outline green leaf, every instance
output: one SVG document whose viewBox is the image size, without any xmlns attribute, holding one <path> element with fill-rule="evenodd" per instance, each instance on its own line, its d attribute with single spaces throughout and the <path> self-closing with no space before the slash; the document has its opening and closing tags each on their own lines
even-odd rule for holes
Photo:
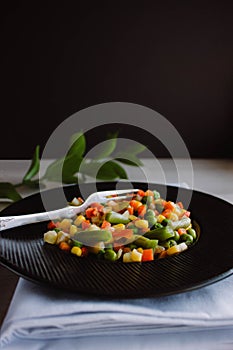
<svg viewBox="0 0 233 350">
<path fill-rule="evenodd" d="M 86 148 L 86 140 L 84 135 L 82 132 L 78 132 L 78 133 L 73 134 L 70 141 L 71 146 L 66 156 L 67 157 L 74 155 L 80 158 L 84 155 Z"/>
<path fill-rule="evenodd" d="M 96 177 L 99 179 L 106 180 L 112 180 L 118 178 L 125 179 L 129 178 L 127 176 L 127 174 L 123 168 L 117 163 L 113 161 L 108 161 L 104 163 L 99 170 Z"/>
<path fill-rule="evenodd" d="M 82 161 L 82 158 L 79 158 L 78 155 L 71 155 L 73 156 L 66 157 L 64 161 L 62 172 L 62 182 L 65 183 L 76 183 L 77 181 L 77 176 L 73 176 L 78 173 L 80 165 Z"/>
<path fill-rule="evenodd" d="M 118 178 L 126 179 L 128 178 L 126 173 L 124 169 L 116 162 L 112 161 L 91 161 L 89 162 L 83 162 L 80 168 L 80 173 L 85 175 L 88 176 L 94 177 L 98 179 L 107 180 L 112 180 Z"/>
<path fill-rule="evenodd" d="M 112 154 L 116 147 L 117 142 L 117 138 L 118 134 L 117 132 L 113 134 L 108 134 L 107 140 L 106 140 L 98 146 L 99 150 L 97 155 L 95 157 L 96 160 L 104 159 L 108 157 Z"/>
<path fill-rule="evenodd" d="M 4 182 L 0 183 L 0 198 L 4 198 L 9 199 L 13 201 L 17 201 L 21 199 L 22 199 L 21 195 L 18 193 L 13 184 L 12 184 L 8 182 Z"/>
<path fill-rule="evenodd" d="M 144 145 L 138 142 L 132 142 L 134 143 L 130 143 L 130 144 L 124 151 L 125 153 L 137 155 L 140 153 L 141 153 L 147 149 L 147 146 Z"/>
<path fill-rule="evenodd" d="M 66 156 L 56 160 L 49 165 L 44 176 L 47 180 L 52 181 L 61 181 L 61 172 L 62 174 L 62 183 L 77 183 L 77 177 L 73 175 L 75 175 L 79 170 L 80 165 L 83 159 L 82 156 L 85 152 L 86 146 L 86 142 L 85 137 L 82 132 L 78 132 L 71 137 L 71 146 Z"/>
<path fill-rule="evenodd" d="M 136 155 L 127 153 L 125 152 L 120 152 L 122 153 L 118 153 L 118 155 L 115 159 L 120 162 L 124 164 L 126 164 L 132 166 L 142 166 L 143 164 L 142 162 Z"/>
<path fill-rule="evenodd" d="M 40 160 L 39 155 L 40 147 L 41 146 L 37 145 L 35 150 L 33 156 L 30 166 L 23 179 L 23 182 L 26 183 L 32 179 L 39 171 L 40 165 Z"/>
<path fill-rule="evenodd" d="M 78 158 L 78 156 L 76 155 L 71 155 L 59 159 L 55 161 L 49 165 L 44 176 L 47 180 L 52 181 L 60 181 L 61 179 L 61 172 L 62 174 L 62 182 L 67 183 L 73 183 L 77 182 L 77 177 L 73 176 L 79 171 L 79 167 L 82 160 L 82 158 Z"/>
</svg>

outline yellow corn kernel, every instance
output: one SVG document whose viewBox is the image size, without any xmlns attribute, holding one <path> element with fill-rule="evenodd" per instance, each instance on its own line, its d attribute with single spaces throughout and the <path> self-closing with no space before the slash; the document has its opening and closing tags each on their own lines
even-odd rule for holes
<svg viewBox="0 0 233 350">
<path fill-rule="evenodd" d="M 137 247 L 137 251 L 142 254 L 143 254 L 143 248 L 139 247 L 138 249 Z"/>
<path fill-rule="evenodd" d="M 178 221 L 179 218 L 177 214 L 173 212 L 171 212 L 169 216 L 169 219 L 173 221 Z"/>
<path fill-rule="evenodd" d="M 70 219 L 64 219 L 59 223 L 58 228 L 60 228 L 60 229 L 65 231 L 68 232 L 70 228 L 72 220 Z"/>
<path fill-rule="evenodd" d="M 70 235 L 74 235 L 78 230 L 76 225 L 72 225 L 71 224 L 70 229 L 69 231 Z"/>
<path fill-rule="evenodd" d="M 168 249 L 167 250 L 167 254 L 170 255 L 176 254 L 181 252 L 187 249 L 188 247 L 185 242 L 183 242 L 181 243 L 173 246 Z"/>
<path fill-rule="evenodd" d="M 57 240 L 57 232 L 53 230 L 49 231 L 44 234 L 44 241 L 50 244 L 55 244 Z"/>
<path fill-rule="evenodd" d="M 131 259 L 131 252 L 127 252 L 123 254 L 123 262 L 126 263 L 133 261 Z"/>
<path fill-rule="evenodd" d="M 180 252 L 179 247 L 178 245 L 175 245 L 167 249 L 167 254 L 170 255 L 176 254 Z"/>
<path fill-rule="evenodd" d="M 133 249 L 131 253 L 131 260 L 134 262 L 141 262 L 142 260 L 142 253 L 139 252 L 135 249 Z"/>
<path fill-rule="evenodd" d="M 89 246 L 88 249 L 90 253 L 97 254 L 102 250 L 106 247 L 105 246 L 104 242 L 101 241 L 97 243 L 93 246 Z"/>
<path fill-rule="evenodd" d="M 157 216 L 157 222 L 160 223 L 165 219 L 165 216 L 164 216 L 161 214 Z"/>
<path fill-rule="evenodd" d="M 76 226 L 80 226 L 82 223 L 82 222 L 86 220 L 84 216 L 82 215 L 81 215 L 77 216 L 77 217 L 74 222 L 74 223 Z"/>
<path fill-rule="evenodd" d="M 136 220 L 138 218 L 134 215 L 129 215 L 129 219 L 132 221 Z"/>
<path fill-rule="evenodd" d="M 163 251 L 165 251 L 165 247 L 161 246 L 158 245 L 155 249 L 154 254 L 159 254 Z"/>
<path fill-rule="evenodd" d="M 117 230 L 124 230 L 125 229 L 125 225 L 123 224 L 118 224 L 111 226 L 113 227 Z"/>
<path fill-rule="evenodd" d="M 77 256 L 81 256 L 82 255 L 82 251 L 80 247 L 77 246 L 73 246 L 71 250 L 71 253 L 77 255 Z"/>
<path fill-rule="evenodd" d="M 134 223 L 137 228 L 143 229 L 147 229 L 149 225 L 147 220 L 139 219 L 140 220 L 136 220 L 135 223 Z"/>
</svg>

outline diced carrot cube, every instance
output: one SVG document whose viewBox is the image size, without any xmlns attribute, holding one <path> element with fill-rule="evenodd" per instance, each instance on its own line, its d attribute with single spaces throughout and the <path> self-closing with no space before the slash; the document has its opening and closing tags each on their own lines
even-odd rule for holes
<svg viewBox="0 0 233 350">
<path fill-rule="evenodd" d="M 111 223 L 110 223 L 106 220 L 104 220 L 101 226 L 101 228 L 106 229 L 111 227 Z"/>
<path fill-rule="evenodd" d="M 154 260 L 154 256 L 153 249 L 151 248 L 149 249 L 143 249 L 142 257 L 142 261 L 150 261 Z"/>
<path fill-rule="evenodd" d="M 164 205 L 164 207 L 165 209 L 174 210 L 175 206 L 173 202 L 169 201 L 167 201 Z"/>
<path fill-rule="evenodd" d="M 140 206 L 143 204 L 139 201 L 135 200 L 131 200 L 130 202 L 130 206 L 134 208 L 134 210 L 137 210 L 139 207 Z"/>
<path fill-rule="evenodd" d="M 144 197 L 145 196 L 145 192 L 143 190 L 139 190 L 137 193 L 139 196 Z"/>
<path fill-rule="evenodd" d="M 146 205 L 140 205 L 137 210 L 139 216 L 142 217 L 146 214 L 146 213 L 147 208 Z"/>
<path fill-rule="evenodd" d="M 90 221 L 88 220 L 84 220 L 81 224 L 83 230 L 84 230 L 90 227 Z"/>
<path fill-rule="evenodd" d="M 130 215 L 133 215 L 134 211 L 134 208 L 130 206 L 130 207 L 127 208 L 128 211 Z"/>
<path fill-rule="evenodd" d="M 165 209 L 162 213 L 163 216 L 167 218 L 169 218 L 170 215 L 172 211 L 171 209 Z"/>
<path fill-rule="evenodd" d="M 184 228 L 179 228 L 177 231 L 179 235 L 181 235 L 186 233 L 186 229 Z"/>
<path fill-rule="evenodd" d="M 152 196 L 153 198 L 154 194 L 153 191 L 149 190 L 148 189 L 145 193 L 145 196 Z"/>
</svg>

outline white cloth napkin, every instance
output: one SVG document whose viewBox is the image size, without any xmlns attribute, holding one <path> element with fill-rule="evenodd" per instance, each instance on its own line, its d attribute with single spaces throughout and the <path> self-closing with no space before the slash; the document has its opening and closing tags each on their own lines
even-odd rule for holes
<svg viewBox="0 0 233 350">
<path fill-rule="evenodd" d="M 193 291 L 167 296 L 152 298 L 127 299 L 99 299 L 45 287 L 20 279 L 11 304 L 2 327 L 1 338 L 2 349 L 24 349 L 29 348 L 34 350 L 43 349 L 102 349 L 124 349 L 130 346 L 135 349 L 154 349 L 157 343 L 159 349 L 196 349 L 198 345 L 200 349 L 233 349 L 233 275 L 227 278 L 211 285 Z"/>
</svg>

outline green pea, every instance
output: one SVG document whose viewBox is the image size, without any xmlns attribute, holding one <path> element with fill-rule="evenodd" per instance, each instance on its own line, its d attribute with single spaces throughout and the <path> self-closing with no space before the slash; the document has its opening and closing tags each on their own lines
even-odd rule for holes
<svg viewBox="0 0 233 350">
<path fill-rule="evenodd" d="M 148 221 L 149 227 L 153 227 L 157 222 L 157 219 L 156 218 L 151 216 L 152 217 L 147 217 L 146 220 Z"/>
<path fill-rule="evenodd" d="M 154 199 L 156 199 L 160 198 L 160 193 L 158 191 L 154 190 L 153 192 L 154 196 Z"/>
<path fill-rule="evenodd" d="M 117 257 L 117 255 L 115 251 L 111 249 L 107 249 L 104 254 L 104 258 L 107 260 L 111 261 L 115 261 Z"/>
<path fill-rule="evenodd" d="M 164 211 L 164 206 L 162 204 L 156 203 L 156 210 L 160 213 L 162 213 L 163 209 Z"/>
<path fill-rule="evenodd" d="M 167 226 L 170 222 L 170 220 L 166 218 L 161 222 L 162 226 Z"/>
<path fill-rule="evenodd" d="M 193 237 L 194 241 L 197 237 L 196 231 L 192 228 L 191 228 L 187 230 L 187 233 L 191 235 Z"/>
<path fill-rule="evenodd" d="M 144 196 L 141 201 L 143 204 L 147 204 L 147 205 L 151 204 L 153 199 L 152 196 Z"/>
<path fill-rule="evenodd" d="M 177 245 L 177 242 L 173 239 L 169 239 L 171 240 L 168 240 L 170 247 L 175 246 L 173 245 Z"/>
<path fill-rule="evenodd" d="M 97 259 L 102 260 L 100 259 L 104 259 L 105 251 L 104 250 L 100 250 L 96 256 L 97 256 Z"/>
<path fill-rule="evenodd" d="M 152 216 L 155 217 L 155 213 L 152 209 L 148 209 L 145 216 L 148 217 Z"/>
<path fill-rule="evenodd" d="M 180 236 L 180 240 L 181 242 L 185 242 L 187 245 L 191 245 L 193 242 L 193 238 L 190 234 L 186 233 L 185 233 Z"/>
<path fill-rule="evenodd" d="M 132 252 L 133 249 L 137 249 L 139 247 L 135 244 L 131 243 L 129 246 L 129 247 L 131 250 Z"/>
<path fill-rule="evenodd" d="M 163 225 L 162 224 L 157 222 L 155 225 L 155 228 L 163 228 Z"/>
</svg>

